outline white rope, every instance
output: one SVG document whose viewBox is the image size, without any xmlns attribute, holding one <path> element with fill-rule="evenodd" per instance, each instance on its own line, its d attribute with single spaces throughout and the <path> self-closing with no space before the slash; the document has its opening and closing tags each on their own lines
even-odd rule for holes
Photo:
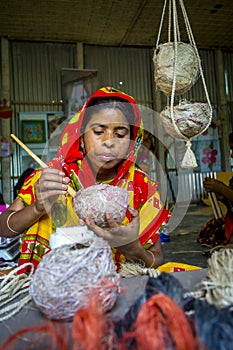
<svg viewBox="0 0 233 350">
<path fill-rule="evenodd" d="M 158 34 L 156 45 L 156 47 L 157 49 L 158 45 L 160 38 L 162 27 L 164 19 L 165 12 L 166 8 L 167 0 L 165 0 L 163 9 L 160 23 Z"/>
<path fill-rule="evenodd" d="M 186 141 L 190 140 L 193 138 L 188 138 L 184 135 L 183 134 L 178 127 L 174 119 L 174 102 L 176 83 L 177 66 L 178 58 L 177 51 L 178 53 L 177 47 L 178 43 L 177 42 L 177 27 L 176 22 L 178 22 L 177 17 L 176 0 L 173 0 L 173 11 L 174 33 L 175 55 L 174 69 L 174 73 L 172 90 L 171 99 L 171 120 L 172 118 L 173 125 L 176 131 L 181 137 L 183 139 Z M 211 112 L 211 116 L 212 116 L 212 108 L 209 97 L 202 68 L 200 59 L 196 44 L 193 36 L 191 28 L 185 8 L 183 2 L 183 0 L 179 0 L 183 15 L 186 27 L 190 42 L 193 46 L 196 54 L 197 55 L 198 65 L 205 93 L 209 107 Z M 211 122 L 212 117 L 210 117 L 208 122 L 206 126 L 202 131 L 195 135 L 195 137 L 199 136 L 200 135 L 205 131 L 207 130 Z"/>
<path fill-rule="evenodd" d="M 121 268 L 120 273 L 121 277 L 131 277 L 141 275 L 149 275 L 149 277 L 153 277 L 155 278 L 159 276 L 161 274 L 159 270 L 152 268 L 147 268 L 144 266 L 138 263 L 125 262 L 127 263 L 121 263 Z"/>
<path fill-rule="evenodd" d="M 22 307 L 32 299 L 28 292 L 28 288 L 30 284 L 34 270 L 34 267 L 32 263 L 26 263 L 14 269 L 3 278 L 0 284 L 0 322 L 4 320 L 8 319 L 14 315 L 23 308 Z M 31 267 L 29 274 L 17 274 L 22 270 L 27 267 Z M 27 293 L 27 295 L 22 298 L 18 301 L 13 301 L 21 295 Z"/>
<path fill-rule="evenodd" d="M 233 303 L 233 248 L 224 247 L 218 251 L 214 251 L 208 261 L 208 267 L 205 279 L 201 282 L 201 290 L 205 292 L 205 300 L 210 303 L 215 305 L 220 308 L 232 305 Z"/>
<path fill-rule="evenodd" d="M 169 0 L 169 15 L 168 30 L 168 42 L 172 41 L 171 40 L 171 12 L 172 12 L 171 8 L 172 8 L 171 4 L 171 0 Z"/>
<path fill-rule="evenodd" d="M 198 59 L 198 63 L 201 77 L 204 89 L 209 107 L 211 111 L 211 115 L 212 113 L 212 106 L 210 101 L 204 76 L 200 58 L 193 34 L 191 28 L 185 8 L 183 2 L 183 0 L 179 0 L 186 26 L 187 31 L 188 29 L 190 43 L 192 44 L 196 53 Z M 210 120 L 206 127 L 201 133 L 203 133 L 209 126 L 211 122 L 211 117 Z"/>
<path fill-rule="evenodd" d="M 3 310 L 0 310 L 0 315 L 3 314 L 5 314 L 5 316 L 0 317 L 0 322 L 1 322 L 10 318 L 20 311 L 28 302 L 32 300 L 32 298 L 30 295 L 26 295 L 25 297 L 18 302 L 16 302 L 13 304 L 9 306 L 4 308 Z"/>
<path fill-rule="evenodd" d="M 200 131 L 192 137 L 188 137 L 182 133 L 178 125 L 175 120 L 174 115 L 174 105 L 176 89 L 177 79 L 178 52 L 178 42 L 181 42 L 180 35 L 179 26 L 177 13 L 176 0 L 169 0 L 169 10 L 168 33 L 168 40 L 170 43 L 171 33 L 171 11 L 173 15 L 174 46 L 174 66 L 173 75 L 172 90 L 170 100 L 170 113 L 173 127 L 179 137 L 185 141 L 186 145 L 186 151 L 181 164 L 181 168 L 192 168 L 197 167 L 196 157 L 194 153 L 191 149 L 191 141 L 193 137 L 197 137 L 207 130 L 209 128 L 212 118 L 212 108 L 209 97 L 202 68 L 201 62 L 197 48 L 193 35 L 190 24 L 184 5 L 183 0 L 179 0 L 184 20 L 186 30 L 190 43 L 192 46 L 196 55 L 197 59 L 198 66 L 204 89 L 207 101 L 210 111 L 210 116 L 204 128 L 205 129 L 200 129 Z M 161 22 L 161 24 L 164 20 L 165 6 L 166 8 L 167 1 L 165 0 Z M 161 34 L 161 25 L 158 37 L 156 47 L 158 47 L 159 43 L 159 39 Z"/>
</svg>

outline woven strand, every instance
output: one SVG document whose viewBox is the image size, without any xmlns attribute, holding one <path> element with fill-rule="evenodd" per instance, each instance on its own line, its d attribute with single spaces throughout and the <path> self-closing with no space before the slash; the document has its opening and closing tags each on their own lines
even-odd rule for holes
<svg viewBox="0 0 233 350">
<path fill-rule="evenodd" d="M 0 315 L 4 315 L 0 317 L 0 322 L 9 319 L 19 311 L 20 311 L 22 307 L 32 299 L 30 295 L 28 295 L 28 289 L 31 281 L 32 276 L 34 271 L 34 267 L 32 263 L 26 263 L 14 269 L 8 274 L 3 279 L 0 284 Z M 31 269 L 29 275 L 23 274 L 18 275 L 18 272 L 22 270 L 30 265 Z M 27 293 L 27 295 L 22 298 L 19 301 L 13 302 L 12 301 L 21 295 Z"/>
<path fill-rule="evenodd" d="M 181 167 L 184 168 L 193 168 L 197 167 L 196 157 L 191 149 L 191 144 L 190 140 L 193 138 L 187 138 L 180 130 L 175 120 L 174 115 L 174 102 L 176 87 L 177 66 L 178 62 L 178 39 L 180 42 L 180 36 L 177 15 L 176 0 L 173 0 L 173 18 L 174 40 L 175 50 L 174 57 L 174 61 L 173 80 L 171 97 L 170 106 L 171 118 L 173 126 L 175 130 L 180 137 L 185 140 L 187 149 L 182 162 Z M 212 118 L 212 108 L 209 97 L 205 81 L 200 59 L 194 38 L 191 29 L 187 14 L 182 0 L 179 0 L 185 23 L 186 30 L 190 41 L 192 45 L 197 56 L 197 60 L 200 73 L 202 80 L 203 85 L 207 100 L 210 110 L 210 117 L 204 129 L 194 136 L 196 137 L 200 135 L 207 130 L 210 125 Z M 169 13 L 169 33 L 170 31 L 170 11 Z M 169 4 L 171 4 L 171 0 Z"/>
<path fill-rule="evenodd" d="M 205 292 L 205 300 L 210 303 L 215 305 L 219 308 L 225 307 L 233 304 L 233 291 L 232 287 L 233 283 L 233 249 L 224 247 L 218 251 L 214 251 L 211 257 L 208 261 L 208 267 L 206 277 L 201 284 L 201 290 Z"/>
<path fill-rule="evenodd" d="M 4 321 L 10 318 L 20 311 L 28 302 L 32 299 L 30 295 L 27 295 L 20 301 L 13 304 L 9 307 L 2 310 L 1 311 L 0 313 L 2 314 L 7 313 L 5 316 L 1 317 L 0 318 L 0 322 Z M 12 312 L 8 312 L 11 310 L 12 310 Z"/>
<path fill-rule="evenodd" d="M 138 263 L 137 263 L 125 262 L 127 263 L 122 263 L 121 266 L 120 275 L 123 277 L 131 277 L 141 275 L 149 275 L 149 277 L 153 277 L 155 278 L 159 276 L 161 274 L 159 270 L 152 268 L 147 268 Z"/>
<path fill-rule="evenodd" d="M 157 40 L 156 44 L 156 48 L 158 47 L 158 43 L 160 39 L 161 32 L 164 18 L 166 8 L 167 0 L 165 0 L 162 14 L 159 28 Z"/>
</svg>

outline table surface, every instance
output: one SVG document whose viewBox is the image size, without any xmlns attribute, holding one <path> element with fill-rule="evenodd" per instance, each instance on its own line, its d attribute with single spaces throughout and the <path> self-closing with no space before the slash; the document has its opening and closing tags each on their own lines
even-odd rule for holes
<svg viewBox="0 0 233 350">
<path fill-rule="evenodd" d="M 14 316 L 7 320 L 0 322 L 0 346 L 13 334 L 17 331 L 25 328 L 42 325 L 46 320 L 42 313 L 38 310 L 33 301 L 30 301 Z M 147 281 L 149 277 L 147 276 L 135 276 L 137 277 L 123 278 L 121 280 L 122 293 L 118 296 L 116 303 L 111 311 L 113 319 L 116 320 L 123 318 L 130 306 L 132 306 L 136 301 L 144 292 Z M 194 290 L 195 288 L 205 276 L 207 270 L 203 269 L 201 270 L 197 270 L 173 273 L 174 277 L 179 280 L 184 288 L 190 291 Z M 27 336 L 23 336 L 14 348 L 14 350 L 25 350 L 26 347 L 30 349 L 30 340 Z M 68 327 L 72 328 L 72 322 L 66 322 Z"/>
</svg>

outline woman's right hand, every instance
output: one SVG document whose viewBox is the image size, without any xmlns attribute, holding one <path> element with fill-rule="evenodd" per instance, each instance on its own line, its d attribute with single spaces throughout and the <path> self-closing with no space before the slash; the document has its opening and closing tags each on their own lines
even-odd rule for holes
<svg viewBox="0 0 233 350">
<path fill-rule="evenodd" d="M 56 200 L 57 200 L 58 196 L 66 194 L 68 188 L 69 178 L 65 176 L 63 172 L 57 169 L 47 167 L 47 168 L 42 169 L 40 178 L 35 185 L 35 202 L 36 210 L 41 213 L 46 213 L 50 212 L 52 206 Z"/>
</svg>

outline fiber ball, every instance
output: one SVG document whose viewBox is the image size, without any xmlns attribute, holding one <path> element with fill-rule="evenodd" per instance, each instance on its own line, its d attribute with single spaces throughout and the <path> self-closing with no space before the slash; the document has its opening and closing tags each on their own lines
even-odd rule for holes
<svg viewBox="0 0 233 350">
<path fill-rule="evenodd" d="M 183 94 L 189 90 L 194 84 L 198 78 L 199 74 L 199 64 L 197 55 L 192 45 L 187 43 L 179 42 L 177 44 L 177 55 L 176 76 L 176 80 L 175 95 L 179 95 Z M 154 75 L 156 86 L 163 92 L 167 95 L 171 95 L 174 78 L 175 52 L 175 42 L 170 42 L 159 45 L 157 49 L 154 52 L 153 60 L 154 66 Z"/>
<path fill-rule="evenodd" d="M 85 189 L 78 191 L 74 199 L 74 207 L 78 215 L 81 219 L 88 217 L 92 218 L 98 226 L 102 227 L 106 227 L 106 212 L 110 213 L 116 221 L 120 224 L 125 217 L 129 199 L 128 192 L 120 187 L 103 184 L 97 185 L 91 186 Z"/>
<path fill-rule="evenodd" d="M 168 134 L 175 138 L 189 138 L 193 137 L 197 135 L 205 130 L 212 116 L 212 113 L 208 104 L 206 103 L 192 103 L 183 100 L 178 105 L 173 108 L 173 116 L 177 127 L 184 137 L 179 134 L 174 127 L 173 122 L 171 116 L 171 107 L 166 107 L 160 114 L 160 118 L 163 125 Z"/>
<path fill-rule="evenodd" d="M 211 256 L 208 260 L 208 267 L 205 278 L 202 282 L 202 288 L 205 293 L 205 300 L 211 304 L 215 304 L 219 308 L 227 307 L 233 305 L 233 252 L 233 248 L 226 246 L 218 251 L 214 251 Z"/>
<path fill-rule="evenodd" d="M 107 242 L 103 239 L 95 236 L 90 242 L 84 245 L 78 244 L 66 245 L 60 248 L 56 248 L 45 255 L 39 265 L 33 277 L 30 285 L 29 292 L 38 308 L 50 319 L 57 320 L 70 320 L 78 310 L 87 306 L 89 296 L 94 292 L 98 294 L 104 310 L 106 311 L 112 308 L 120 291 L 120 277 L 116 272 L 115 266 L 113 262 L 111 249 Z"/>
</svg>

